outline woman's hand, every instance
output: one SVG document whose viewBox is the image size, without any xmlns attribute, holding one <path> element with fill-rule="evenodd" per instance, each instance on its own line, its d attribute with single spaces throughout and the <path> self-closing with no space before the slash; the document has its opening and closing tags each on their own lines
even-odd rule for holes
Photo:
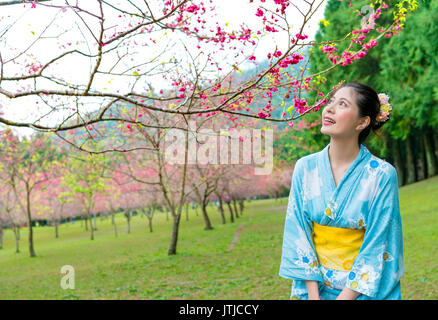
<svg viewBox="0 0 438 320">
<path fill-rule="evenodd" d="M 321 300 L 319 294 L 318 282 L 316 281 L 305 280 L 306 285 L 308 293 L 308 300 Z"/>
<path fill-rule="evenodd" d="M 350 289 L 347 287 L 345 287 L 341 292 L 337 298 L 335 299 L 338 300 L 355 300 L 360 294 L 360 293 Z"/>
</svg>

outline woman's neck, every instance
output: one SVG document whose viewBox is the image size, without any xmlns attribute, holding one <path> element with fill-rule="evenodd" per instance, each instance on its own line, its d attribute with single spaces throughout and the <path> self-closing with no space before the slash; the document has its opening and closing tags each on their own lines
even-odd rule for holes
<svg viewBox="0 0 438 320">
<path fill-rule="evenodd" d="M 340 140 L 330 139 L 330 145 L 328 151 L 329 156 L 332 167 L 337 168 L 350 165 L 354 161 L 358 155 L 360 151 L 360 147 L 357 142 L 357 140 Z"/>
</svg>

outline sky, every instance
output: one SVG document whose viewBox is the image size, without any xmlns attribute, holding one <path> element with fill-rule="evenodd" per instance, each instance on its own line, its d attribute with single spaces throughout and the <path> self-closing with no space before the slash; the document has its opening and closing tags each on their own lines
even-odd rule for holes
<svg viewBox="0 0 438 320">
<path fill-rule="evenodd" d="M 32 42 L 36 35 L 43 31 L 49 23 L 53 22 L 52 27 L 45 32 L 46 39 L 39 45 L 34 45 L 31 51 L 34 56 L 39 57 L 44 61 L 45 57 L 52 56 L 56 53 L 55 41 L 67 44 L 69 37 L 86 38 L 92 43 L 91 36 L 83 26 L 82 36 L 70 26 L 80 23 L 75 13 L 50 10 L 38 4 L 36 9 L 32 9 L 30 5 L 17 4 L 17 5 L 0 6 L 0 51 L 2 55 L 3 61 L 28 47 Z M 260 18 L 255 15 L 257 8 L 261 4 L 259 0 L 254 0 L 254 3 L 249 3 L 249 0 L 220 0 L 215 3 L 217 16 L 216 21 L 224 22 L 231 29 L 236 29 L 243 18 L 248 27 L 254 29 L 256 25 L 260 25 Z M 13 120 L 29 121 L 46 111 L 41 105 L 37 106 L 34 98 L 24 98 L 6 101 L 4 97 L 0 95 L 0 102 L 7 117 Z M 62 74 L 65 78 L 75 82 L 86 81 L 88 72 L 92 66 L 91 60 L 77 58 L 63 64 Z M 265 58 L 266 52 L 272 49 L 273 43 L 278 44 L 280 50 L 285 41 L 278 33 L 272 33 L 271 37 L 264 38 L 255 50 L 254 55 L 259 59 Z M 306 26 L 303 33 L 309 36 L 308 40 L 312 40 L 318 28 L 319 21 L 323 18 L 324 9 L 327 1 L 315 1 L 314 7 L 323 2 Z M 288 9 L 291 14 L 289 21 L 293 30 L 292 34 L 298 32 L 297 28 L 302 24 L 302 15 L 291 5 Z M 121 83 L 102 78 L 96 80 L 109 90 L 121 87 Z M 137 56 L 133 54 L 131 59 L 143 59 L 150 55 L 161 55 L 159 51 L 152 52 L 149 47 L 145 51 L 138 51 Z M 91 12 L 96 11 L 97 8 L 94 1 L 79 0 L 80 5 L 86 5 Z M 303 11 L 308 7 L 304 1 L 294 2 Z M 111 17 L 107 16 L 106 27 L 113 21 L 119 21 L 116 16 Z M 92 29 L 97 27 L 93 20 L 86 21 Z M 65 0 L 54 0 L 49 3 L 64 4 Z M 2 35 L 9 25 L 15 22 L 2 39 Z M 109 25 L 109 29 L 117 30 L 117 25 Z M 17 48 L 15 52 L 7 49 L 11 46 Z M 87 48 L 92 53 L 93 48 Z M 191 50 L 196 53 L 194 46 Z M 226 63 L 227 56 L 223 58 Z M 175 38 L 175 44 L 179 40 Z M 69 1 L 74 4 L 76 1 Z M 90 101 L 90 106 L 94 103 Z"/>
</svg>

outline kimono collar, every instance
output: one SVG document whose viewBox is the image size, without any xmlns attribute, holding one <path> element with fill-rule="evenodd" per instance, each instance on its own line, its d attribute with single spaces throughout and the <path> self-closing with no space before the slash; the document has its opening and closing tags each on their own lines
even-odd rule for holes
<svg viewBox="0 0 438 320">
<path fill-rule="evenodd" d="M 359 178 L 363 175 L 365 165 L 372 156 L 370 152 L 364 144 L 360 144 L 360 149 L 356 158 L 345 172 L 338 184 L 338 186 L 336 186 L 330 163 L 328 151 L 330 144 L 330 142 L 321 152 L 319 159 L 319 166 L 324 172 L 324 176 L 327 177 L 326 183 L 323 184 L 327 195 L 329 195 L 329 200 L 327 206 L 329 208 L 327 216 L 332 219 L 335 219 L 337 212 L 341 212 L 345 201 L 353 187 L 359 182 Z"/>
</svg>

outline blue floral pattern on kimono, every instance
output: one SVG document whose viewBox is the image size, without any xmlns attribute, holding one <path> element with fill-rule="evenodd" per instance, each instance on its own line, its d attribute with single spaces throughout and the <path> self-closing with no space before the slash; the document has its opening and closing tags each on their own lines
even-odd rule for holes
<svg viewBox="0 0 438 320">
<path fill-rule="evenodd" d="M 319 152 L 302 157 L 297 161 L 293 172 L 285 222 L 281 261 L 279 275 L 292 280 L 291 299 L 308 299 L 305 280 L 317 280 L 321 299 L 336 299 L 343 288 L 347 287 L 359 293 L 358 300 L 368 300 L 401 299 L 400 280 L 404 272 L 401 216 L 399 206 L 398 179 L 396 169 L 389 163 L 372 155 L 365 145 L 361 143 L 359 154 L 344 174 L 337 187 L 335 184 L 328 154 L 329 144 Z M 357 255 L 347 271 L 330 269 L 320 264 L 313 242 L 313 222 L 323 226 L 353 229 L 365 229 L 364 238 Z"/>
</svg>

